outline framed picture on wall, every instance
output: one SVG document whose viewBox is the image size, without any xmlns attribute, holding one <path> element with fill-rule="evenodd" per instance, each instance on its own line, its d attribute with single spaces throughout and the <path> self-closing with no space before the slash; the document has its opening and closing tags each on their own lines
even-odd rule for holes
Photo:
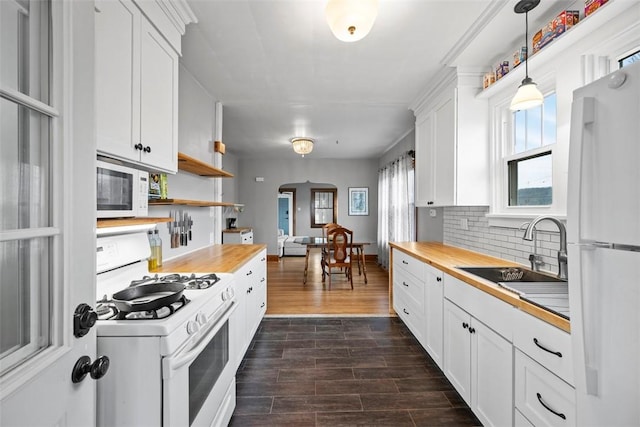
<svg viewBox="0 0 640 427">
<path fill-rule="evenodd" d="M 349 195 L 349 208 L 348 215 L 352 216 L 359 215 L 369 215 L 369 210 L 368 187 L 348 187 Z"/>
</svg>

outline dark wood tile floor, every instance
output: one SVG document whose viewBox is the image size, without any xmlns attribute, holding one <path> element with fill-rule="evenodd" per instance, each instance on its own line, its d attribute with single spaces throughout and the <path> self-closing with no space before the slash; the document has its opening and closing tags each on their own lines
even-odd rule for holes
<svg viewBox="0 0 640 427">
<path fill-rule="evenodd" d="M 264 318 L 237 373 L 237 405 L 230 426 L 430 426 L 478 426 L 480 423 L 440 370 L 401 321 L 392 317 L 363 318 L 359 317 L 317 318 Z"/>
</svg>

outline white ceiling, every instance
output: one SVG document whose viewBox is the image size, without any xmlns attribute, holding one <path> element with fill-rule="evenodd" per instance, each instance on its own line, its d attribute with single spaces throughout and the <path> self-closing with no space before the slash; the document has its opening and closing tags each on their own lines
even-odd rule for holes
<svg viewBox="0 0 640 427">
<path fill-rule="evenodd" d="M 228 151 L 242 157 L 272 157 L 295 158 L 289 139 L 295 136 L 308 136 L 317 140 L 310 158 L 376 158 L 413 128 L 414 116 L 408 107 L 448 65 L 490 65 L 498 54 L 524 37 L 524 17 L 513 12 L 514 0 L 380 0 L 378 17 L 369 35 L 356 43 L 343 43 L 333 36 L 324 17 L 325 0 L 187 0 L 199 22 L 190 24 L 184 37 L 182 64 L 224 107 L 223 141 Z"/>
</svg>

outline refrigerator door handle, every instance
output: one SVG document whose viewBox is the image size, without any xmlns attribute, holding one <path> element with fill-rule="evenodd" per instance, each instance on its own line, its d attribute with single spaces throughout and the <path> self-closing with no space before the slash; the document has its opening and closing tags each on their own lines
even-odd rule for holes
<svg viewBox="0 0 640 427">
<path fill-rule="evenodd" d="M 569 186 L 567 207 L 575 212 L 568 212 L 568 216 L 570 216 L 574 219 L 574 223 L 568 228 L 568 237 L 570 242 L 577 242 L 581 240 L 580 232 L 582 223 L 582 184 L 583 186 L 582 174 L 585 132 L 585 128 L 588 124 L 593 123 L 595 116 L 595 101 L 593 97 L 574 98 L 571 113 L 570 152 L 569 156 L 570 160 L 568 180 Z"/>
<path fill-rule="evenodd" d="M 577 245 L 579 260 L 576 261 L 582 268 L 576 269 L 571 280 L 578 284 L 577 290 L 579 294 L 577 298 L 579 302 L 579 312 L 576 319 L 582 324 L 581 332 L 582 348 L 584 364 L 584 377 L 587 395 L 599 396 L 598 378 L 599 374 L 597 364 L 598 353 L 597 349 L 597 345 L 600 340 L 599 332 L 596 327 L 600 315 L 598 309 L 593 306 L 593 301 L 597 299 L 596 293 L 599 289 L 594 287 L 593 278 L 593 271 L 588 271 L 592 260 L 588 259 L 598 249 L 598 245 L 594 244 L 583 244 Z"/>
</svg>

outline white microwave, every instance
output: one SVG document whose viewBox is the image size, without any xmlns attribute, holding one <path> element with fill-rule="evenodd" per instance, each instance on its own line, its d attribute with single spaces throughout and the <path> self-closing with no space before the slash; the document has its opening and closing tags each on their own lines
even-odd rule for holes
<svg viewBox="0 0 640 427">
<path fill-rule="evenodd" d="M 97 218 L 108 218 L 127 217 L 148 216 L 148 202 L 149 172 L 98 160 L 96 177 L 97 191 Z"/>
</svg>

